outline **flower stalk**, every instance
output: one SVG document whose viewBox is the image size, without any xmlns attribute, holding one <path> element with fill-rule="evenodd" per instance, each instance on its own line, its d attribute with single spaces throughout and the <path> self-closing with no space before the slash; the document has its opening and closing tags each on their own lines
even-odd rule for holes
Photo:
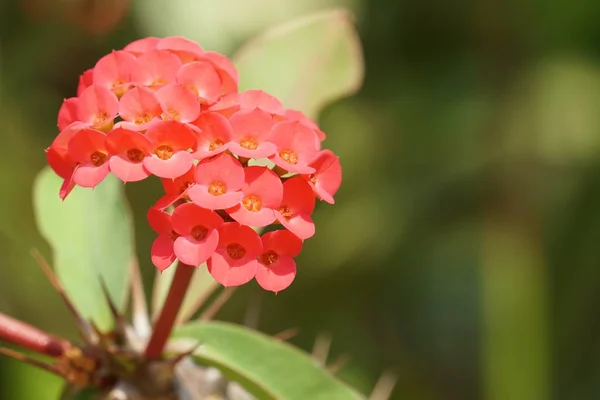
<svg viewBox="0 0 600 400">
<path fill-rule="evenodd" d="M 178 262 L 174 276 L 171 285 L 161 312 L 156 320 L 152 334 L 148 342 L 145 352 L 145 358 L 149 360 L 154 360 L 160 358 L 175 324 L 176 319 L 188 289 L 195 269 L 195 267 L 179 262 Z"/>
</svg>

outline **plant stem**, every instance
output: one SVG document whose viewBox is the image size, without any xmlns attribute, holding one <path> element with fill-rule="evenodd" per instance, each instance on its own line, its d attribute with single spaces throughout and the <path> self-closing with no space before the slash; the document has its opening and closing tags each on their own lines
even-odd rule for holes
<svg viewBox="0 0 600 400">
<path fill-rule="evenodd" d="M 13 318 L 0 312 L 0 339 L 9 343 L 23 347 L 35 352 L 53 357 L 59 357 L 68 349 L 73 347 L 68 341 L 56 337 L 38 329 L 26 323 Z"/>
<path fill-rule="evenodd" d="M 157 359 L 161 356 L 167 341 L 171 333 L 173 328 L 193 275 L 195 267 L 178 262 L 174 276 L 169 291 L 162 309 L 154 325 L 153 331 L 146 348 L 145 353 L 145 357 L 150 360 Z"/>
</svg>

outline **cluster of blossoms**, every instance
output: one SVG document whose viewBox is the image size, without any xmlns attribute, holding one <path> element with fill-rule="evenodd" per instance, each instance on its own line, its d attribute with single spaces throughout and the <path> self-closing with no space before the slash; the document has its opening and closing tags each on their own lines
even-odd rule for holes
<svg viewBox="0 0 600 400">
<path fill-rule="evenodd" d="M 148 222 L 158 235 L 152 246 L 152 263 L 162 271 L 178 260 L 194 267 L 206 262 L 213 279 L 226 286 L 239 286 L 255 278 L 262 288 L 276 292 L 286 288 L 294 279 L 297 270 L 293 258 L 299 254 L 304 240 L 314 235 L 315 228 L 311 218 L 317 198 L 333 204 L 333 196 L 341 184 L 340 160 L 330 151 L 320 149 L 325 135 L 314 122 L 299 111 L 287 109 L 274 97 L 260 90 L 238 92 L 238 74 L 231 62 L 221 54 L 205 51 L 197 44 L 181 37 L 141 39 L 105 56 L 81 76 L 76 97 L 65 100 L 58 114 L 58 125 L 60 132 L 46 152 L 49 165 L 64 181 L 59 194 L 64 199 L 76 185 L 93 189 L 111 172 L 123 182 L 139 181 L 153 175 L 161 179 L 165 193 L 148 212 Z M 282 224 L 283 229 L 270 231 L 260 236 L 253 228 L 262 228 Z"/>
</svg>

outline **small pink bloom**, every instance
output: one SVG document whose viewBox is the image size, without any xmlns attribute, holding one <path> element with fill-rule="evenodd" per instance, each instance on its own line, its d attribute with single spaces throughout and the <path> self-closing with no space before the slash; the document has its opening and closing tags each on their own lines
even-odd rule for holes
<svg viewBox="0 0 600 400">
<path fill-rule="evenodd" d="M 298 121 L 303 125 L 315 131 L 320 142 L 325 141 L 326 137 L 325 133 L 319 129 L 318 125 L 304 114 L 297 110 L 289 109 L 285 111 L 285 116 L 288 121 Z"/>
<path fill-rule="evenodd" d="M 332 151 L 327 149 L 321 151 L 318 155 L 309 165 L 315 169 L 315 173 L 308 175 L 304 175 L 304 177 L 313 189 L 316 196 L 320 199 L 325 201 L 330 204 L 335 204 L 333 197 L 340 187 L 342 179 L 342 171 L 339 159 Z"/>
<path fill-rule="evenodd" d="M 156 92 L 156 97 L 163 111 L 163 118 L 186 123 L 192 122 L 197 119 L 200 113 L 200 105 L 197 96 L 188 88 L 179 84 L 171 84 L 164 86 Z"/>
<path fill-rule="evenodd" d="M 272 130 L 269 140 L 277 147 L 276 153 L 269 158 L 278 166 L 290 172 L 302 174 L 310 174 L 315 172 L 314 168 L 308 165 L 317 155 L 319 150 L 318 141 L 314 131 L 297 122 L 282 121 L 276 124 Z"/>
<path fill-rule="evenodd" d="M 192 90 L 198 97 L 202 103 L 212 103 L 216 101 L 220 94 L 221 84 L 221 80 L 215 68 L 210 62 L 204 61 L 198 61 L 189 63 L 180 68 L 177 74 L 177 83 L 184 85 Z"/>
<path fill-rule="evenodd" d="M 177 257 L 181 262 L 193 266 L 198 266 L 209 259 L 213 254 L 219 242 L 219 233 L 217 230 L 223 223 L 222 218 L 214 212 L 200 207 L 192 203 L 187 203 L 176 207 L 172 217 L 172 225 L 175 232 L 180 236 L 175 239 L 174 246 L 174 250 Z"/>
<path fill-rule="evenodd" d="M 127 45 L 123 50 L 127 51 L 136 55 L 140 55 L 140 54 L 155 50 L 160 39 L 155 37 L 147 37 L 145 38 L 139 39 Z"/>
<path fill-rule="evenodd" d="M 283 197 L 283 186 L 279 177 L 273 171 L 266 167 L 262 166 L 250 166 L 245 168 L 244 167 L 245 177 L 244 183 L 241 189 L 243 197 L 239 204 L 227 210 L 230 216 L 238 222 L 249 226 L 262 227 L 269 225 L 276 220 L 274 210 L 280 207 Z"/>
<path fill-rule="evenodd" d="M 73 179 L 76 184 L 83 187 L 94 187 L 104 180 L 109 173 L 108 152 L 105 145 L 105 133 L 91 129 L 84 129 L 76 132 L 70 140 L 68 144 L 68 149 L 69 157 L 78 164 L 73 173 Z"/>
<path fill-rule="evenodd" d="M 62 131 L 74 122 L 78 121 L 77 118 L 77 106 L 78 98 L 72 97 L 64 100 L 58 114 L 58 122 L 57 120 L 59 130 Z"/>
<path fill-rule="evenodd" d="M 94 81 L 93 80 L 94 71 L 93 68 L 87 70 L 80 76 L 77 91 L 77 96 L 80 96 L 83 91 L 84 90 L 88 87 L 92 85 Z"/>
<path fill-rule="evenodd" d="M 162 186 L 166 194 L 178 196 L 183 194 L 187 192 L 188 188 L 195 184 L 195 176 L 196 166 L 192 164 L 192 167 L 184 174 L 174 179 L 161 179 Z"/>
<path fill-rule="evenodd" d="M 287 230 L 278 230 L 266 233 L 262 236 L 263 252 L 258 258 L 259 264 L 255 278 L 257 282 L 262 288 L 276 293 L 288 287 L 293 281 L 296 275 L 296 264 L 293 258 L 297 256 L 300 252 L 302 247 L 302 240 Z"/>
<path fill-rule="evenodd" d="M 101 58 L 96 64 L 93 70 L 93 80 L 94 84 L 112 90 L 120 98 L 131 86 L 131 73 L 139 67 L 135 56 L 127 51 L 113 51 L 113 52 Z"/>
<path fill-rule="evenodd" d="M 235 205 L 239 204 L 242 199 L 243 194 L 239 191 L 244 183 L 244 169 L 238 160 L 228 154 L 222 153 L 214 157 L 201 161 L 196 167 L 195 178 L 196 184 L 188 189 L 188 194 L 191 200 L 199 206 L 212 210 L 226 209 Z"/>
<path fill-rule="evenodd" d="M 234 113 L 229 119 L 232 129 L 232 142 L 230 146 L 231 152 L 241 157 L 252 158 L 256 159 L 268 157 L 274 154 L 277 149 L 269 140 L 271 130 L 275 123 L 273 117 L 268 113 L 259 109 L 253 110 L 245 110 Z"/>
<path fill-rule="evenodd" d="M 124 120 L 116 124 L 115 126 L 138 131 L 146 130 L 161 119 L 159 118 L 162 113 L 162 109 L 158 101 L 155 96 L 155 92 L 150 89 L 143 87 L 134 87 L 122 96 L 119 102 L 119 116 Z"/>
<path fill-rule="evenodd" d="M 193 164 L 193 159 L 192 155 L 188 150 L 194 147 L 196 143 L 196 138 L 192 130 L 184 124 L 174 121 L 163 121 L 157 123 L 147 130 L 145 135 L 153 143 L 153 150 L 152 154 L 144 159 L 144 165 L 149 172 L 159 177 L 173 179 L 182 175 L 188 171 Z"/>
<path fill-rule="evenodd" d="M 69 142 L 76 133 L 82 129 L 82 124 L 77 122 L 70 125 L 59 133 L 51 145 L 45 151 L 48 164 L 59 177 L 63 178 L 64 181 L 59 193 L 60 198 L 64 200 L 75 186 L 75 182 L 73 180 L 73 173 L 78 163 L 69 157 L 68 146 Z"/>
<path fill-rule="evenodd" d="M 144 166 L 143 162 L 145 158 L 151 154 L 154 149 L 153 143 L 145 136 L 138 132 L 121 128 L 117 128 L 112 130 L 106 135 L 105 142 L 107 150 L 111 156 L 109 162 L 111 172 L 120 179 L 125 182 L 139 181 L 148 177 L 150 173 Z"/>
<path fill-rule="evenodd" d="M 157 208 L 153 207 L 148 210 L 147 217 L 148 221 L 153 230 L 159 235 L 153 242 L 151 249 L 151 258 L 152 262 L 161 272 L 163 271 L 173 264 L 176 259 L 173 243 L 178 236 L 173 230 L 171 222 L 172 217 L 167 213 Z"/>
<path fill-rule="evenodd" d="M 215 280 L 225 286 L 240 286 L 250 281 L 255 276 L 258 266 L 257 258 L 262 252 L 262 243 L 257 233 L 250 227 L 234 222 L 230 222 L 222 225 L 219 229 L 219 237 L 218 246 L 213 254 L 207 263 L 208 269 Z"/>
<path fill-rule="evenodd" d="M 174 54 L 165 50 L 155 50 L 139 55 L 137 68 L 133 70 L 131 76 L 132 82 L 138 85 L 147 86 L 156 89 L 170 83 L 174 83 L 178 71 L 182 64 L 181 60 Z"/>
<path fill-rule="evenodd" d="M 315 229 L 311 216 L 315 206 L 315 198 L 312 189 L 308 183 L 300 177 L 294 177 L 283 183 L 283 199 L 279 208 L 274 212 L 277 219 L 284 227 L 303 240 L 307 239 L 314 235 Z"/>
<path fill-rule="evenodd" d="M 212 63 L 216 68 L 217 72 L 221 79 L 220 95 L 225 95 L 230 93 L 234 93 L 238 91 L 238 85 L 239 77 L 236 69 L 228 57 L 219 53 L 208 51 L 210 52 L 205 52 L 202 58 Z"/>
<path fill-rule="evenodd" d="M 116 96 L 109 90 L 103 87 L 94 84 L 83 91 L 80 96 L 76 104 L 77 119 L 90 127 L 98 130 L 107 131 L 113 128 L 114 120 L 118 113 L 119 102 Z"/>
<path fill-rule="evenodd" d="M 198 143 L 197 149 L 194 153 L 194 158 L 201 160 L 202 159 L 216 155 L 225 151 L 229 148 L 231 142 L 232 130 L 230 123 L 223 115 L 213 112 L 202 112 L 197 120 L 192 123 L 197 131 Z"/>
<path fill-rule="evenodd" d="M 188 189 L 194 185 L 195 185 L 195 174 L 196 166 L 192 164 L 192 167 L 184 174 L 174 179 L 168 179 L 162 178 L 161 182 L 166 195 L 161 197 L 155 206 L 164 210 L 178 201 L 178 200 L 183 199 L 189 200 Z"/>
<path fill-rule="evenodd" d="M 250 90 L 240 93 L 233 93 L 226 95 L 217 103 L 209 108 L 210 110 L 219 112 L 228 117 L 240 110 L 253 110 L 257 108 L 270 114 L 273 115 L 285 116 L 285 109 L 279 100 L 263 91 L 259 90 Z"/>
<path fill-rule="evenodd" d="M 204 51 L 200 45 L 188 39 L 181 37 L 166 37 L 159 40 L 156 45 L 156 48 L 162 50 L 169 50 L 175 54 L 185 63 L 195 61 L 204 54 Z"/>
</svg>

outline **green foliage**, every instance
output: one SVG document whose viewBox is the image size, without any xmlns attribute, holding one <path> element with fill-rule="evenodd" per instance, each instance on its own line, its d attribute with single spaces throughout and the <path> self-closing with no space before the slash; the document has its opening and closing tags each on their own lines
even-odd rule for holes
<svg viewBox="0 0 600 400">
<path fill-rule="evenodd" d="M 102 293 L 101 280 L 105 284 L 113 301 L 120 310 L 124 310 L 128 293 L 130 264 L 134 258 L 132 220 L 123 192 L 123 185 L 117 178 L 110 176 L 93 190 L 76 187 L 63 203 L 57 194 L 62 180 L 50 168 L 46 167 L 38 176 L 34 185 L 34 209 L 40 232 L 53 248 L 53 266 L 68 295 L 83 316 L 94 321 L 100 329 L 106 330 L 111 328 L 112 320 L 109 308 Z"/>
<path fill-rule="evenodd" d="M 260 89 L 274 95 L 281 100 L 286 107 L 300 110 L 312 117 L 316 117 L 321 109 L 332 101 L 356 92 L 363 82 L 363 67 L 362 52 L 357 33 L 349 13 L 342 10 L 334 10 L 319 13 L 297 19 L 269 30 L 253 39 L 240 49 L 233 59 L 240 75 L 240 90 Z"/>
<path fill-rule="evenodd" d="M 185 325 L 175 332 L 175 337 L 191 339 L 202 344 L 194 354 L 199 362 L 217 367 L 230 379 L 238 382 L 259 399 L 304 400 L 358 400 L 364 397 L 331 375 L 305 353 L 286 343 L 244 327 L 222 322 L 196 322 Z"/>
</svg>

